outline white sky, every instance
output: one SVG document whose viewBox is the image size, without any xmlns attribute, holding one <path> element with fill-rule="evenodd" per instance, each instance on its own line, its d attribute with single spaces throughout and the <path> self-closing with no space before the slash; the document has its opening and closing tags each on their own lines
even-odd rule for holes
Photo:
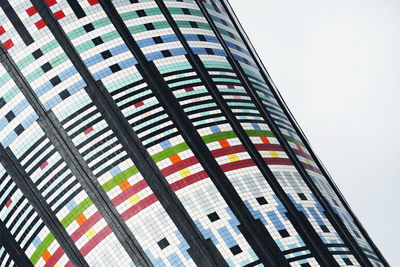
<svg viewBox="0 0 400 267">
<path fill-rule="evenodd" d="M 398 207 L 400 191 L 400 57 L 400 0 L 340 0 L 332 1 L 302 0 L 230 0 L 232 6 L 288 105 L 313 146 L 314 150 L 326 166 L 358 217 L 390 264 L 394 266 L 400 266 L 400 208 Z"/>
</svg>

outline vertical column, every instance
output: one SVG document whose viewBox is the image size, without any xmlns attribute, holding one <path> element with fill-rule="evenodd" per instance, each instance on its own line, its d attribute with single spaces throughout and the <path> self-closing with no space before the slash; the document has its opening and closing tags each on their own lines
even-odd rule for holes
<svg viewBox="0 0 400 267">
<path fill-rule="evenodd" d="M 217 264 L 223 266 L 226 264 L 221 256 L 209 239 L 205 240 L 201 235 L 193 222 L 167 183 L 159 170 L 150 157 L 144 149 L 136 135 L 132 131 L 127 122 L 122 116 L 120 111 L 111 98 L 101 81 L 96 81 L 88 70 L 86 66 L 47 6 L 43 1 L 33 0 L 32 2 L 39 13 L 69 58 L 88 85 L 85 89 L 106 121 L 108 123 L 129 156 L 143 175 L 146 181 L 181 233 L 190 246 L 189 253 L 197 264 L 201 266 L 213 265 Z"/>
<path fill-rule="evenodd" d="M 213 181 L 228 204 L 242 223 L 243 223 L 242 230 L 247 239 L 253 241 L 255 251 L 265 263 L 272 259 L 274 253 L 268 252 L 266 254 L 264 241 L 260 239 L 260 236 L 265 236 L 265 229 L 259 221 L 254 220 L 232 186 L 204 143 L 199 135 L 173 95 L 159 72 L 153 63 L 148 61 L 120 17 L 115 8 L 110 2 L 104 1 L 100 1 L 104 9 L 126 43 L 140 64 L 140 69 L 149 84 L 152 88 L 154 93 L 167 112 L 178 127 L 181 132 L 183 137 Z M 284 262 L 279 263 L 284 265 Z"/>
<path fill-rule="evenodd" d="M 335 213 L 332 208 L 318 189 L 313 182 L 295 154 L 281 132 L 280 128 L 276 125 L 274 120 L 271 116 L 265 109 L 263 105 L 251 83 L 248 79 L 246 74 L 240 65 L 238 64 L 217 28 L 214 22 L 201 1 L 196 1 L 206 17 L 216 35 L 223 46 L 226 53 L 228 54 L 230 63 L 235 66 L 236 72 L 242 81 L 250 95 L 253 101 L 257 106 L 260 112 L 268 123 L 272 131 L 277 138 L 304 181 L 305 181 L 308 186 L 317 197 L 325 211 L 325 214 L 334 226 L 336 230 L 349 246 L 349 247 L 358 261 L 368 266 L 370 263 L 348 231 L 341 220 Z"/>
<path fill-rule="evenodd" d="M 20 72 L 6 50 L 0 44 L 0 57 L 4 67 L 35 111 L 39 115 L 38 123 L 46 134 L 46 136 L 56 148 L 73 174 L 78 180 L 85 191 L 93 201 L 96 207 L 100 210 L 102 215 L 126 251 L 136 264 L 147 265 L 151 265 L 150 261 L 122 220 L 113 206 L 108 200 L 93 174 L 78 151 L 75 148 L 68 136 L 59 122 L 51 111 L 46 112 L 39 100 L 37 98 L 29 84 Z M 45 200 L 41 199 L 42 205 L 47 205 Z M 75 244 L 69 236 L 68 236 L 70 243 Z M 41 193 L 37 191 L 37 196 L 41 198 Z M 26 180 L 30 180 L 26 173 Z M 16 158 L 14 163 L 19 164 Z M 50 206 L 47 211 L 51 212 Z M 33 183 L 31 188 L 35 188 Z M 13 153 L 9 151 L 10 156 Z M 24 170 L 21 167 L 17 169 Z M 56 222 L 59 223 L 56 217 Z"/>
<path fill-rule="evenodd" d="M 0 222 L 0 249 L 2 245 L 3 246 L 5 250 L 5 251 L 17 265 L 17 266 L 22 267 L 27 266 L 33 266 L 32 264 L 24 252 L 16 242 L 5 226 L 1 220 Z"/>
<path fill-rule="evenodd" d="M 78 266 L 89 266 L 70 237 L 52 212 L 50 208 L 46 203 L 46 201 L 42 198 L 40 193 L 36 188 L 32 181 L 30 180 L 28 175 L 23 169 L 13 154 L 9 149 L 5 149 L 1 146 L 0 151 L 0 159 L 3 166 L 7 172 L 18 186 L 25 196 L 27 198 L 54 235 L 72 262 Z"/>
<path fill-rule="evenodd" d="M 389 266 L 386 260 L 356 216 L 328 172 L 320 160 L 316 155 L 310 145 L 304 133 L 287 106 L 281 95 L 277 89 L 264 65 L 261 61 L 239 21 L 238 21 L 236 16 L 228 1 L 224 0 L 221 0 L 221 2 L 235 26 L 242 39 L 245 40 L 244 44 L 245 44 L 252 57 L 260 70 L 262 75 L 268 86 L 271 90 L 280 106 L 287 117 L 303 143 L 325 178 L 344 206 L 359 230 L 370 245 L 383 264 Z"/>
<path fill-rule="evenodd" d="M 296 229 L 307 242 L 310 249 L 321 264 L 335 265 L 336 263 L 321 241 L 304 215 L 297 210 L 274 177 L 272 172 L 265 163 L 262 157 L 229 107 L 210 77 L 199 57 L 195 54 L 193 52 L 179 28 L 178 26 L 169 12 L 167 7 L 164 2 L 160 0 L 156 0 L 164 15 L 172 26 L 176 35 L 177 35 L 187 52 L 189 61 L 194 65 L 201 79 L 207 87 L 209 92 L 213 96 L 237 135 L 266 179 L 273 186 L 274 190 L 288 211 L 288 217 L 293 221 L 295 221 Z"/>
</svg>

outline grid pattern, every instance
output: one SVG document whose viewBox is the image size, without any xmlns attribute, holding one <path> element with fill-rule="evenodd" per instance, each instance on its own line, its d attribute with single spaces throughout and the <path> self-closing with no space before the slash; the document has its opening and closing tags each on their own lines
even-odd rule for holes
<svg viewBox="0 0 400 267">
<path fill-rule="evenodd" d="M 3 146 L 10 148 L 22 167 L 48 204 L 85 258 L 90 263 L 97 263 L 118 262 L 119 258 L 125 261 L 129 259 L 109 227 L 86 193 L 82 188 L 37 122 L 38 116 L 16 85 L 4 69 L 0 67 L 1 80 L 5 83 L 0 94 L 5 103 L 1 110 L 6 114 L 4 122 L 5 126 L 0 135 L 5 137 L 2 141 Z M 114 245 L 116 251 L 119 246 L 119 253 L 118 258 L 114 256 L 105 244 Z M 104 245 L 98 246 L 104 240 Z"/>
<path fill-rule="evenodd" d="M 32 263 L 43 266 L 47 264 L 50 266 L 58 264 L 60 265 L 67 265 L 71 264 L 57 241 L 26 198 L 10 176 L 6 172 L 3 166 L 0 164 L 0 183 L 1 187 L 0 204 L 0 218 L 21 249 L 28 257 Z M 11 262 L 11 260 L 2 247 L 2 262 Z"/>
<path fill-rule="evenodd" d="M 138 158 L 149 158 L 170 187 L 203 237 L 210 240 L 229 266 L 268 266 L 253 249 L 233 211 L 209 176 L 210 170 L 200 155 L 196 155 L 185 141 L 190 137 L 176 124 L 158 90 L 149 86 L 151 80 L 136 59 L 138 51 L 144 55 L 149 66 L 155 66 L 157 76 L 163 79 L 179 106 L 203 141 L 252 216 L 262 222 L 290 266 L 321 266 L 303 237 L 298 233 L 284 204 L 267 178 L 275 179 L 299 212 L 303 213 L 331 255 L 340 266 L 361 266 L 326 215 L 326 211 L 296 169 L 284 148 L 265 121 L 237 72 L 243 71 L 258 97 L 302 165 L 374 266 L 385 266 L 371 247 L 318 167 L 271 90 L 220 0 L 169 0 L 163 1 L 179 32 L 175 32 L 156 0 L 113 0 L 112 4 L 119 14 L 118 20 L 126 26 L 135 44 L 125 43 L 122 33 L 97 0 L 44 0 L 62 32 L 54 35 L 47 26 L 48 20 L 41 17 L 33 0 L 0 1 L 0 37 L 2 58 L 9 57 L 0 67 L 0 144 L 18 160 L 20 170 L 48 209 L 43 213 L 36 211 L 15 181 L 0 164 L 0 219 L 23 252 L 35 266 L 73 266 L 63 249 L 64 241 L 58 240 L 41 217 L 50 214 L 65 231 L 89 266 L 135 266 L 114 228 L 108 224 L 111 216 L 122 224 L 155 266 L 195 266 L 195 260 L 189 255 L 189 244 L 164 208 L 148 184 L 151 178 L 143 175 L 130 156 L 132 152 L 120 138 L 130 134 L 146 154 Z M 237 135 L 238 125 L 248 136 L 274 177 L 265 177 Z M 226 51 L 201 10 L 199 3 L 205 7 L 229 51 Z M 10 253 L 0 246 L 0 266 L 14 266 Z M 65 52 L 59 36 L 64 36 L 72 43 L 77 59 Z M 15 63 L 14 74 L 22 79 L 24 88 L 19 88 L 7 69 Z M 116 213 L 101 214 L 99 205 L 115 208 Z M 78 73 L 76 60 L 84 62 L 88 73 Z M 213 97 L 214 92 L 219 94 L 229 109 L 222 107 Z M 192 64 L 193 58 L 199 59 L 206 77 Z M 113 124 L 106 113 L 114 111 L 119 121 Z M 242 70 L 233 67 L 227 52 L 231 53 Z M 115 126 L 130 127 L 122 134 L 115 133 Z M 54 140 L 62 140 L 69 147 L 64 151 Z M 75 154 L 79 167 L 65 159 Z M 103 203 L 91 199 L 92 194 L 100 194 Z M 204 84 L 203 78 L 210 78 L 213 89 Z M 234 124 L 228 122 L 226 111 L 233 115 Z M 80 183 L 88 178 L 89 187 Z M 93 93 L 93 83 L 99 90 Z M 58 139 L 47 134 L 61 135 Z M 26 98 L 27 92 L 34 97 Z M 183 37 L 185 45 L 178 37 Z"/>
<path fill-rule="evenodd" d="M 357 228 L 354 222 L 342 203 L 326 179 L 321 172 L 305 147 L 297 133 L 289 121 L 262 77 L 261 72 L 246 47 L 245 43 L 240 36 L 220 0 L 208 0 L 203 2 L 217 27 L 225 42 L 234 56 L 235 60 L 239 63 L 246 73 L 253 86 L 256 90 L 267 110 L 271 115 L 279 128 L 308 173 L 334 210 L 341 218 L 355 239 L 372 262 L 374 264 L 378 266 L 382 266 L 382 264 L 368 243 Z"/>
<path fill-rule="evenodd" d="M 192 261 L 186 250 L 188 249 L 187 243 L 159 203 L 147 184 L 102 117 L 84 89 L 86 85 L 82 78 L 47 28 L 43 27 L 39 30 L 42 34 L 38 39 L 45 39 L 44 47 L 57 47 L 61 53 L 44 52 L 49 49 L 43 48 L 28 57 L 36 56 L 39 58 L 26 64 L 26 69 L 19 61 L 17 64 L 45 108 L 53 112 L 84 159 L 108 196 L 139 241 L 150 259 L 156 264 L 169 264 L 174 265 L 185 262 L 190 265 Z M 77 219 L 91 218 L 88 228 L 98 244 L 105 241 L 105 245 L 96 246 L 94 242 L 89 246 L 91 250 L 119 247 L 123 249 L 98 211 L 94 210 Z M 59 18 L 62 26 L 68 25 L 67 14 L 76 20 L 67 1 L 47 2 L 56 14 L 59 10 L 65 15 Z M 28 72 L 35 68 L 43 75 L 56 75 L 49 81 L 60 90 L 51 87 L 49 83 L 36 85 Z M 105 253 L 103 259 L 107 262 L 131 262 L 122 256 L 126 252 L 113 249 L 112 255 Z M 110 24 L 101 11 L 98 5 L 91 5 L 87 1 L 82 1 L 82 11 L 95 7 L 104 18 L 98 22 L 91 21 L 100 28 Z M 42 72 L 43 68 L 41 63 L 50 60 L 63 61 L 63 66 L 56 70 L 52 69 L 47 72 Z M 84 194 L 70 207 L 81 206 L 87 207 L 92 201 Z M 77 51 L 83 56 L 84 48 L 90 57 L 95 53 L 99 53 L 98 49 L 87 50 L 90 45 L 85 41 L 81 49 L 77 45 Z M 99 37 L 93 32 L 82 37 L 89 39 L 94 48 Z M 13 47 L 8 51 L 16 62 L 22 55 Z M 68 37 L 74 42 L 79 34 L 68 33 Z M 100 262 L 100 257 L 92 257 L 93 263 Z M 77 239 L 83 235 L 82 231 L 72 237 Z M 95 74 L 95 69 L 88 69 L 94 73 L 94 77 L 107 77 Z M 83 57 L 88 67 L 94 59 L 87 60 Z M 169 246 L 162 246 L 158 243 L 165 240 Z M 32 17 L 36 20 L 40 20 L 36 11 Z M 59 73 L 66 73 L 71 74 L 67 79 Z M 86 23 L 86 16 L 81 19 L 82 23 Z M 103 62 L 108 70 L 108 62 Z M 109 36 L 118 35 L 115 31 Z M 112 39 L 103 38 L 112 43 Z M 76 27 L 80 25 L 73 20 Z M 29 49 L 25 49 L 25 53 L 29 53 Z M 39 75 L 36 79 L 42 81 Z M 143 210 L 143 215 L 138 213 Z"/>
</svg>

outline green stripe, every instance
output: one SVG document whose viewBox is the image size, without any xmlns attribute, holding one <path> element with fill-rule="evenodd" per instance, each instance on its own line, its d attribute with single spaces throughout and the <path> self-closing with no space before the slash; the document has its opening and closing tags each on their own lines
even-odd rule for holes
<svg viewBox="0 0 400 267">
<path fill-rule="evenodd" d="M 61 220 L 61 224 L 62 224 L 64 228 L 66 228 L 81 214 L 89 207 L 93 204 L 92 200 L 88 197 L 81 202 L 72 210 L 68 213 L 68 215 Z"/>
<path fill-rule="evenodd" d="M 105 191 L 106 192 L 110 191 L 113 188 L 130 177 L 134 175 L 139 172 L 136 166 L 133 166 L 122 172 L 108 181 L 104 184 L 103 183 L 102 187 Z"/>
<path fill-rule="evenodd" d="M 138 169 L 134 166 L 133 166 L 114 177 L 107 182 L 101 187 L 107 192 L 109 191 L 120 183 L 127 179 L 138 172 Z M 176 145 L 153 155 L 152 158 L 156 163 L 161 161 L 171 156 L 189 149 L 189 147 L 185 142 L 180 144 Z M 236 138 L 237 136 L 234 131 L 226 131 L 228 132 L 223 132 L 212 134 L 202 137 L 203 141 L 207 144 L 213 142 L 225 139 Z M 274 137 L 270 131 L 256 130 L 247 130 L 246 132 L 249 136 L 258 137 Z"/>
<path fill-rule="evenodd" d="M 56 238 L 52 235 L 54 234 L 49 233 L 46 237 L 41 243 L 30 258 L 30 260 L 34 266 L 37 262 L 38 262 L 40 258 L 46 250 L 51 244 L 55 239 Z"/>
</svg>

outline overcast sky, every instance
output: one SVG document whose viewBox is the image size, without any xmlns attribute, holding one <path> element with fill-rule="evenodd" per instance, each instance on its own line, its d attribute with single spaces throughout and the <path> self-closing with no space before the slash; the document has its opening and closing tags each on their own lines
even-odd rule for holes
<svg viewBox="0 0 400 267">
<path fill-rule="evenodd" d="M 400 210 L 399 206 L 400 185 L 400 0 L 337 0 L 333 1 L 309 0 L 229 0 L 277 86 L 300 125 L 305 132 L 315 152 L 319 155 L 358 217 L 390 264 L 394 266 L 400 266 Z"/>
</svg>

